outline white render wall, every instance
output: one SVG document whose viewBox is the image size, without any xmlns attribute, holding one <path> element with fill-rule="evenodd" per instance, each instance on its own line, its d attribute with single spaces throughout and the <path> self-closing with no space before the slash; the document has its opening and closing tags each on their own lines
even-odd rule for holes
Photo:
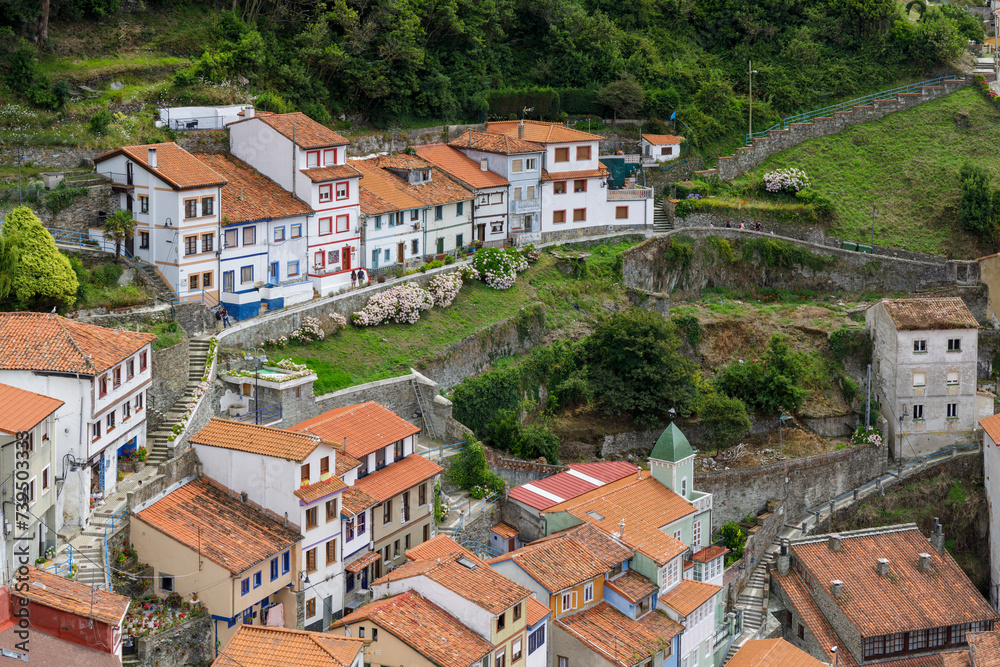
<svg viewBox="0 0 1000 667">
<path fill-rule="evenodd" d="M 468 245 L 473 240 L 472 214 L 473 207 L 473 199 L 462 201 L 462 214 L 457 214 L 457 203 L 441 204 L 442 216 L 440 220 L 436 219 L 436 205 L 424 209 L 424 231 L 423 246 L 425 255 L 432 255 L 438 252 L 437 238 L 443 239 L 443 253 L 450 253 L 456 250 L 456 235 L 461 234 L 463 245 Z M 489 228 L 486 233 L 489 240 Z"/>
<path fill-rule="evenodd" d="M 989 532 L 990 550 L 990 582 L 1000 582 L 1000 446 L 990 437 L 989 433 L 983 432 L 984 476 L 986 480 L 985 487 L 989 510 L 990 528 Z M 1000 594 L 995 586 L 990 586 L 990 602 L 994 609 L 1000 610 Z"/>
<path fill-rule="evenodd" d="M 301 174 L 297 174 L 292 142 L 262 121 L 255 118 L 246 121 L 234 123 L 228 126 L 230 131 L 230 152 L 234 155 L 279 184 L 286 191 L 293 192 L 293 179 L 297 185 L 299 180 L 310 182 Z"/>
</svg>

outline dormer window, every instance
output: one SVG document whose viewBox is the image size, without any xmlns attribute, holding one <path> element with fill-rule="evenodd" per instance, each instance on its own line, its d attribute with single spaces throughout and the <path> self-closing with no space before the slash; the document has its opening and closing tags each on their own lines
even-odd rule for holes
<svg viewBox="0 0 1000 667">
<path fill-rule="evenodd" d="M 337 149 L 325 149 L 324 152 L 324 165 L 328 166 L 337 164 Z"/>
<path fill-rule="evenodd" d="M 320 151 L 311 151 L 307 153 L 307 168 L 311 168 L 320 166 Z"/>
<path fill-rule="evenodd" d="M 431 180 L 431 169 L 427 169 L 420 172 L 420 182 L 427 182 Z"/>
</svg>

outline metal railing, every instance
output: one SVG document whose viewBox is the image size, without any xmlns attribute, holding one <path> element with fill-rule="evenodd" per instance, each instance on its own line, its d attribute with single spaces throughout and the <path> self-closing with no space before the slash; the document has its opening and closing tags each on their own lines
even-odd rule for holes
<svg viewBox="0 0 1000 667">
<path fill-rule="evenodd" d="M 531 199 L 511 199 L 511 212 L 515 214 L 533 213 L 540 211 L 541 207 L 540 202 L 540 198 L 536 197 Z"/>
<path fill-rule="evenodd" d="M 607 191 L 607 201 L 619 201 L 636 200 L 651 199 L 653 196 L 653 188 L 622 188 L 624 189 L 610 190 Z"/>
<path fill-rule="evenodd" d="M 767 138 L 772 130 L 786 130 L 790 124 L 805 123 L 817 118 L 830 116 L 834 113 L 848 111 L 858 106 L 869 106 L 877 100 L 885 100 L 896 99 L 900 94 L 919 93 L 923 87 L 940 86 L 946 81 L 957 81 L 958 77 L 954 75 L 949 75 L 902 86 L 882 91 L 853 99 L 833 105 L 783 118 L 780 122 L 762 131 L 746 134 L 746 144 L 750 146 L 755 138 Z"/>
<path fill-rule="evenodd" d="M 67 544 L 67 552 L 68 558 L 61 563 L 55 563 L 43 569 L 53 572 L 58 575 L 67 576 L 64 572 L 72 573 L 74 562 L 74 556 L 72 544 Z"/>
<path fill-rule="evenodd" d="M 282 404 L 275 404 L 237 416 L 232 420 L 247 423 L 252 423 L 265 425 L 282 419 Z"/>
<path fill-rule="evenodd" d="M 424 453 L 423 455 L 430 460 L 434 460 L 443 458 L 446 452 L 450 454 L 450 453 L 464 449 L 467 441 L 463 441 L 447 445 L 441 445 L 435 449 L 431 449 Z"/>
<path fill-rule="evenodd" d="M 102 176 L 109 178 L 114 185 L 123 185 L 132 186 L 135 184 L 129 182 L 129 178 L 127 174 L 115 172 L 97 172 Z"/>
<path fill-rule="evenodd" d="M 170 130 L 177 131 L 212 130 L 221 129 L 224 127 L 224 118 L 219 116 L 211 116 L 207 117 L 197 117 L 177 119 L 169 119 L 167 123 Z"/>
<path fill-rule="evenodd" d="M 500 555 L 500 552 L 487 545 L 474 540 L 468 540 L 461 543 L 462 547 L 472 552 L 480 557 L 492 558 Z"/>
<path fill-rule="evenodd" d="M 125 516 L 129 514 L 128 504 L 105 521 L 103 540 L 103 550 L 105 565 L 105 578 L 106 590 L 112 592 L 111 579 L 111 562 L 108 544 L 109 534 L 113 538 L 115 534 L 115 525 L 116 521 L 123 521 Z"/>
</svg>

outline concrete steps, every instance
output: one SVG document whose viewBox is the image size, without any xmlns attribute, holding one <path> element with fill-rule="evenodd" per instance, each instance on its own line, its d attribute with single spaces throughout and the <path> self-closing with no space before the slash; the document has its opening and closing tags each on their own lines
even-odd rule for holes
<svg viewBox="0 0 1000 667">
<path fill-rule="evenodd" d="M 766 613 L 764 609 L 764 604 L 768 597 L 767 584 L 767 574 L 770 563 L 774 562 L 776 551 L 776 546 L 772 545 L 751 573 L 744 590 L 739 594 L 735 607 L 743 612 L 743 632 L 731 646 L 725 658 L 723 664 L 733 657 L 743 644 L 756 636 L 759 631 L 766 623 Z"/>
<path fill-rule="evenodd" d="M 169 438 L 173 433 L 173 426 L 181 420 L 187 410 L 185 405 L 194 401 L 194 392 L 204 376 L 210 343 L 207 337 L 189 340 L 189 372 L 188 381 L 181 395 L 171 408 L 164 415 L 164 419 L 155 431 L 147 434 L 147 442 L 150 446 L 146 465 L 160 465 L 171 458 L 172 442 Z"/>
</svg>

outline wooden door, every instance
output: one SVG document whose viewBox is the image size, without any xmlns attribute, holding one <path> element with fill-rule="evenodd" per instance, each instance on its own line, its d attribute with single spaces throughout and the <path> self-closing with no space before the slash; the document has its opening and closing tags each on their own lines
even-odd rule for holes
<svg viewBox="0 0 1000 667">
<path fill-rule="evenodd" d="M 398 243 L 397 250 L 397 262 L 401 264 L 405 263 L 405 243 L 400 242 L 402 243 Z"/>
<path fill-rule="evenodd" d="M 351 270 L 351 246 L 345 245 L 342 249 L 342 270 Z"/>
</svg>

